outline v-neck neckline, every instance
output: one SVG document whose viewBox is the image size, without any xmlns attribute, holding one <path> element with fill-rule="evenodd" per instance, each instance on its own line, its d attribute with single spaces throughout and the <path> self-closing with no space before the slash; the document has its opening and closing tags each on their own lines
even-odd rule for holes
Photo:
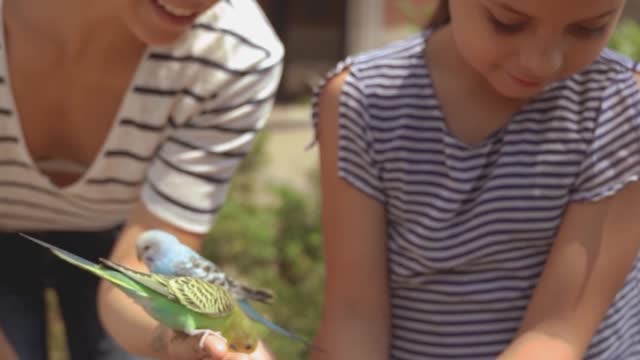
<svg viewBox="0 0 640 360">
<path fill-rule="evenodd" d="M 0 0 L 0 70 L 3 74 L 8 97 L 5 101 L 5 106 L 10 112 L 9 116 L 10 124 L 14 129 L 17 139 L 17 146 L 19 155 L 33 170 L 38 176 L 46 182 L 50 189 L 59 192 L 72 192 L 83 185 L 93 174 L 109 146 L 114 140 L 116 131 L 127 110 L 132 99 L 131 95 L 134 85 L 139 79 L 143 65 L 151 49 L 147 46 L 138 61 L 134 72 L 124 93 L 123 93 L 114 118 L 109 129 L 93 159 L 81 176 L 69 184 L 65 185 L 59 185 L 53 182 L 51 178 L 38 168 L 27 146 L 14 95 L 9 69 L 9 61 L 6 44 L 6 32 L 4 14 L 4 2 Z"/>
</svg>

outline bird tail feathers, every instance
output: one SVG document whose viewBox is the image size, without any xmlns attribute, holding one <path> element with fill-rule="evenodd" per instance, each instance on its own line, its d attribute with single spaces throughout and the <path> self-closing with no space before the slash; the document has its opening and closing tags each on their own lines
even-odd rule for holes
<svg viewBox="0 0 640 360">
<path fill-rule="evenodd" d="M 102 266 L 92 262 L 65 250 L 20 232 L 20 235 L 40 245 L 49 249 L 54 255 L 71 264 L 89 272 L 112 283 L 131 295 L 135 295 L 143 297 L 147 297 L 148 295 L 142 287 L 124 275 L 120 273 L 106 269 Z"/>
<path fill-rule="evenodd" d="M 273 299 L 273 294 L 267 290 L 257 289 L 252 288 L 245 286 L 241 286 L 242 296 L 244 298 L 264 303 L 270 303 Z"/>
</svg>

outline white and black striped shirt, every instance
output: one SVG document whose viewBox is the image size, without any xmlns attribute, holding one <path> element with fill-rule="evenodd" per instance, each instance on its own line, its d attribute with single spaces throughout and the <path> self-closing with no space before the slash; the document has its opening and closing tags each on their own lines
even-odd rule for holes
<svg viewBox="0 0 640 360">
<path fill-rule="evenodd" d="M 637 180 L 640 173 L 640 96 L 631 71 L 632 61 L 605 50 L 587 69 L 554 84 L 519 111 L 508 124 L 480 144 L 469 146 L 448 132 L 423 54 L 429 31 L 420 35 L 347 60 L 330 73 L 329 78 L 349 65 L 350 70 L 340 100 L 338 175 L 385 206 L 388 226 L 388 244 L 392 313 L 392 359 L 494 359 L 514 337 L 548 254 L 565 209 L 571 201 L 596 201 L 615 193 L 628 182 Z M 591 343 L 586 359 L 640 359 L 640 263 L 636 263 Z M 317 95 L 314 104 L 314 117 L 317 121 Z"/>
<path fill-rule="evenodd" d="M 177 42 L 169 46 L 148 48 L 140 63 L 106 140 L 97 157 L 78 182 L 59 189 L 37 169 L 26 148 L 14 103 L 7 71 L 5 45 L 0 43 L 0 229 L 4 231 L 23 230 L 99 230 L 121 223 L 140 197 L 151 211 L 161 218 L 185 230 L 202 233 L 209 229 L 226 195 L 232 173 L 249 150 L 256 133 L 265 123 L 271 110 L 282 72 L 283 46 L 256 2 L 252 0 L 220 1 L 199 17 L 193 27 Z"/>
</svg>

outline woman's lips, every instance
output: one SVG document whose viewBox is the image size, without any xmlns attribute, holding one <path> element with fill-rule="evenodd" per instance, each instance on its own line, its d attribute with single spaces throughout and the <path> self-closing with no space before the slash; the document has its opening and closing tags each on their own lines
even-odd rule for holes
<svg viewBox="0 0 640 360">
<path fill-rule="evenodd" d="M 156 10 L 161 18 L 170 23 L 174 25 L 181 26 L 186 26 L 192 23 L 195 19 L 198 16 L 199 12 L 194 12 L 190 15 L 184 16 L 177 15 L 171 12 L 157 0 L 150 0 L 153 6 Z"/>
</svg>

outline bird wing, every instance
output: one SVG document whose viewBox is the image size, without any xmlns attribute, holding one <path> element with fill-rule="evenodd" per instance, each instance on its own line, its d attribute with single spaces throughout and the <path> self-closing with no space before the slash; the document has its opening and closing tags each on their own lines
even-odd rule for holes
<svg viewBox="0 0 640 360">
<path fill-rule="evenodd" d="M 161 294 L 171 299 L 176 299 L 176 297 L 172 294 L 168 288 L 168 284 L 171 277 L 163 275 L 157 274 L 140 272 L 106 259 L 101 258 L 100 261 L 107 265 L 109 267 L 140 283 Z"/>
<path fill-rule="evenodd" d="M 186 307 L 196 312 L 216 317 L 228 315 L 233 310 L 234 302 L 230 293 L 223 288 L 199 279 L 190 277 L 175 277 L 170 279 L 167 285 L 169 290 L 178 300 L 182 304 Z"/>
</svg>

